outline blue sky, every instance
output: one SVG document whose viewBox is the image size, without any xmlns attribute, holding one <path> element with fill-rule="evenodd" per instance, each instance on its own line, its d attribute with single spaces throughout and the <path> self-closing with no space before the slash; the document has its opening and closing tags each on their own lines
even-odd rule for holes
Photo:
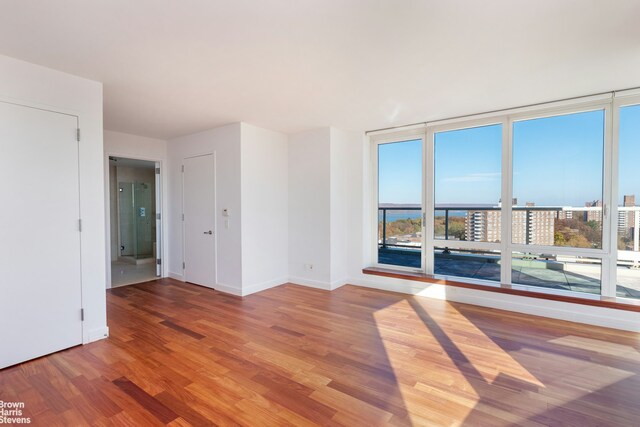
<svg viewBox="0 0 640 427">
<path fill-rule="evenodd" d="M 524 121 L 515 123 L 513 133 L 513 168 L 514 172 L 513 193 L 519 203 L 534 202 L 538 205 L 583 206 L 586 201 L 602 200 L 603 153 L 604 149 L 604 111 L 593 111 L 582 113 Z"/>
<path fill-rule="evenodd" d="M 619 199 L 617 203 L 622 204 L 623 196 L 633 194 L 636 196 L 636 204 L 640 204 L 640 182 L 638 170 L 640 167 L 640 105 L 623 107 L 620 114 L 619 156 Z"/>
<path fill-rule="evenodd" d="M 421 203 L 422 175 L 422 146 L 421 139 L 401 142 L 379 145 L 378 159 L 379 167 L 379 203 Z"/>
<path fill-rule="evenodd" d="M 501 196 L 501 155 L 502 135 L 501 124 L 483 127 L 445 132 L 436 134 L 434 145 L 435 167 L 435 204 L 464 203 L 497 204 Z"/>
<path fill-rule="evenodd" d="M 518 197 L 518 203 L 534 202 L 538 205 L 584 206 L 585 202 L 602 198 L 604 111 L 589 112 L 524 121 L 514 123 L 513 165 L 514 169 L 514 197 Z M 500 198 L 501 176 L 501 124 L 435 134 L 435 196 L 437 204 L 456 203 L 497 203 Z M 421 168 L 422 148 L 419 140 L 379 145 L 379 194 L 381 203 L 421 203 Z M 635 171 L 640 165 L 640 105 L 621 109 L 620 151 L 620 200 L 623 194 L 635 194 L 640 202 L 640 182 Z"/>
</svg>

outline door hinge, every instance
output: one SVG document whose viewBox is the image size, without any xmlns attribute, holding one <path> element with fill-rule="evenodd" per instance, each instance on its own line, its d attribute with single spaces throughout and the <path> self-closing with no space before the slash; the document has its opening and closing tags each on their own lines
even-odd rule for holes
<svg viewBox="0 0 640 427">
<path fill-rule="evenodd" d="M 185 217 L 183 213 L 182 215 L 182 220 L 183 222 Z"/>
<path fill-rule="evenodd" d="M 156 219 L 159 220 L 161 219 L 161 214 L 159 213 L 156 214 Z"/>
<path fill-rule="evenodd" d="M 162 261 L 161 263 L 161 258 L 158 258 L 156 262 L 158 264 L 156 265 L 161 265 Z"/>
<path fill-rule="evenodd" d="M 183 270 L 186 268 L 186 265 L 184 261 L 182 264 Z"/>
<path fill-rule="evenodd" d="M 78 231 L 81 232 L 82 232 L 82 219 L 78 219 Z"/>
<path fill-rule="evenodd" d="M 81 133 L 80 128 L 77 128 L 76 131 L 76 139 L 79 143 L 81 139 Z"/>
<path fill-rule="evenodd" d="M 185 169 L 184 166 L 184 165 L 182 165 L 181 170 L 183 173 Z"/>
<path fill-rule="evenodd" d="M 80 311 L 81 321 L 84 321 L 85 319 L 85 315 L 84 310 L 82 307 Z"/>
<path fill-rule="evenodd" d="M 155 171 L 156 174 L 160 174 L 160 168 L 156 168 Z"/>
</svg>

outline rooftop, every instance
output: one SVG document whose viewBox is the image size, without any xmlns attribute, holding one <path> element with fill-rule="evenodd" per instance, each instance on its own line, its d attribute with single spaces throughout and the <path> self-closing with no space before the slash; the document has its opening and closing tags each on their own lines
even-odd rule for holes
<svg viewBox="0 0 640 427">
<path fill-rule="evenodd" d="M 601 269 L 599 265 L 582 263 L 572 263 L 557 261 L 536 260 L 532 262 L 522 262 L 514 263 L 512 270 L 512 283 L 568 291 L 600 294 L 601 283 L 600 279 Z M 500 262 L 498 257 L 494 255 L 467 254 L 460 252 L 445 254 L 438 250 L 435 255 L 435 274 L 448 276 L 495 281 L 500 281 Z M 379 263 L 384 264 L 420 268 L 421 264 L 420 250 L 388 248 L 379 248 Z M 640 285 L 638 278 L 640 271 L 626 266 L 619 266 L 617 296 L 624 297 L 640 298 Z"/>
</svg>

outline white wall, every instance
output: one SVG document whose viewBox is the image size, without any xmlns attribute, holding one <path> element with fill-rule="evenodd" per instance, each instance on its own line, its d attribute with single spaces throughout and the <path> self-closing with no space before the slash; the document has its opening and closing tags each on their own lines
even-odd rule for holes
<svg viewBox="0 0 640 427">
<path fill-rule="evenodd" d="M 349 172 L 351 167 L 350 146 L 358 134 L 352 134 L 330 127 L 330 232 L 331 240 L 330 249 L 331 271 L 330 281 L 332 290 L 345 284 L 348 278 L 349 260 L 348 236 L 349 224 Z"/>
<path fill-rule="evenodd" d="M 167 155 L 167 141 L 135 135 L 113 131 L 104 130 L 104 149 L 105 155 L 119 157 L 153 161 L 166 161 Z"/>
<path fill-rule="evenodd" d="M 291 282 L 324 288 L 328 288 L 331 281 L 330 235 L 330 128 L 321 128 L 290 136 L 288 164 L 289 174 L 289 274 Z M 304 268 L 309 265 L 313 265 L 313 269 Z"/>
<path fill-rule="evenodd" d="M 184 158 L 199 155 L 215 153 L 216 163 L 216 205 L 218 210 L 216 227 L 217 276 L 217 287 L 220 291 L 242 295 L 242 239 L 240 223 L 241 217 L 241 123 L 234 123 L 211 130 L 169 140 L 167 148 L 168 162 L 168 197 L 171 202 L 168 211 L 168 231 L 167 235 L 169 246 L 168 275 L 179 280 L 183 280 L 182 264 L 183 260 L 182 197 L 182 175 L 181 168 Z M 221 213 L 225 207 L 230 211 L 229 228 L 225 228 L 224 219 Z"/>
<path fill-rule="evenodd" d="M 83 324 L 83 342 L 89 342 L 107 336 L 105 281 L 106 276 L 104 259 L 106 255 L 105 234 L 105 198 L 102 121 L 102 84 L 4 56 L 0 56 L 0 99 L 75 115 L 79 117 L 82 139 L 79 148 L 79 159 L 81 214 L 83 221 L 83 231 L 81 235 L 82 304 L 85 311 L 85 320 Z"/>
<path fill-rule="evenodd" d="M 352 160 L 350 156 L 352 141 L 358 135 L 329 127 L 325 127 L 290 136 L 289 147 L 289 252 L 289 264 L 290 280 L 295 283 L 327 289 L 334 289 L 346 283 L 349 275 L 348 231 L 349 207 L 349 176 Z M 313 269 L 309 269 L 307 265 L 313 265 Z"/>
<path fill-rule="evenodd" d="M 288 139 L 286 135 L 247 124 L 241 123 L 241 194 L 242 214 L 241 218 L 242 248 L 242 294 L 245 295 L 288 282 Z"/>
<path fill-rule="evenodd" d="M 371 256 L 370 244 L 372 239 L 370 235 L 371 225 L 371 217 L 368 210 L 370 205 L 371 191 L 369 184 L 369 178 L 371 173 L 370 154 L 370 146 L 363 132 L 355 133 L 347 147 L 350 166 L 348 172 L 348 239 L 348 275 L 351 281 L 362 278 L 361 270 L 374 262 Z"/>
<path fill-rule="evenodd" d="M 163 233 L 161 238 L 162 242 L 157 245 L 162 248 L 161 256 L 164 260 L 162 267 L 162 276 L 166 277 L 168 273 L 168 262 L 169 242 L 167 236 L 167 232 L 169 225 L 167 215 L 169 203 L 168 192 L 167 149 L 167 141 L 118 132 L 104 130 L 104 150 L 103 161 L 105 165 L 105 194 L 110 194 L 109 189 L 110 184 L 106 174 L 110 171 L 108 157 L 111 156 L 159 162 L 161 166 L 162 176 L 161 200 L 162 206 L 161 214 Z M 111 221 L 106 221 L 107 250 L 108 256 L 105 263 L 107 276 L 106 287 L 111 288 L 111 261 L 115 256 L 110 241 L 117 238 L 117 223 L 112 227 Z M 110 218 L 112 207 L 111 197 L 107 197 L 105 210 L 106 217 Z"/>
</svg>

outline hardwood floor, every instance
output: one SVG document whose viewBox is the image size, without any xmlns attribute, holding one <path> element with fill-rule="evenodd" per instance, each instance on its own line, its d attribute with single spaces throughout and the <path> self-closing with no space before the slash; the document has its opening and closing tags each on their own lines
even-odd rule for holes
<svg viewBox="0 0 640 427">
<path fill-rule="evenodd" d="M 110 290 L 107 295 L 110 339 L 78 347 L 0 371 L 0 401 L 26 403 L 23 412 L 36 426 L 112 425 L 194 425 L 343 425 L 348 426 L 399 425 L 529 425 L 640 426 L 640 335 L 478 307 L 351 286 L 328 292 L 288 284 L 243 298 L 167 279 Z"/>
</svg>

